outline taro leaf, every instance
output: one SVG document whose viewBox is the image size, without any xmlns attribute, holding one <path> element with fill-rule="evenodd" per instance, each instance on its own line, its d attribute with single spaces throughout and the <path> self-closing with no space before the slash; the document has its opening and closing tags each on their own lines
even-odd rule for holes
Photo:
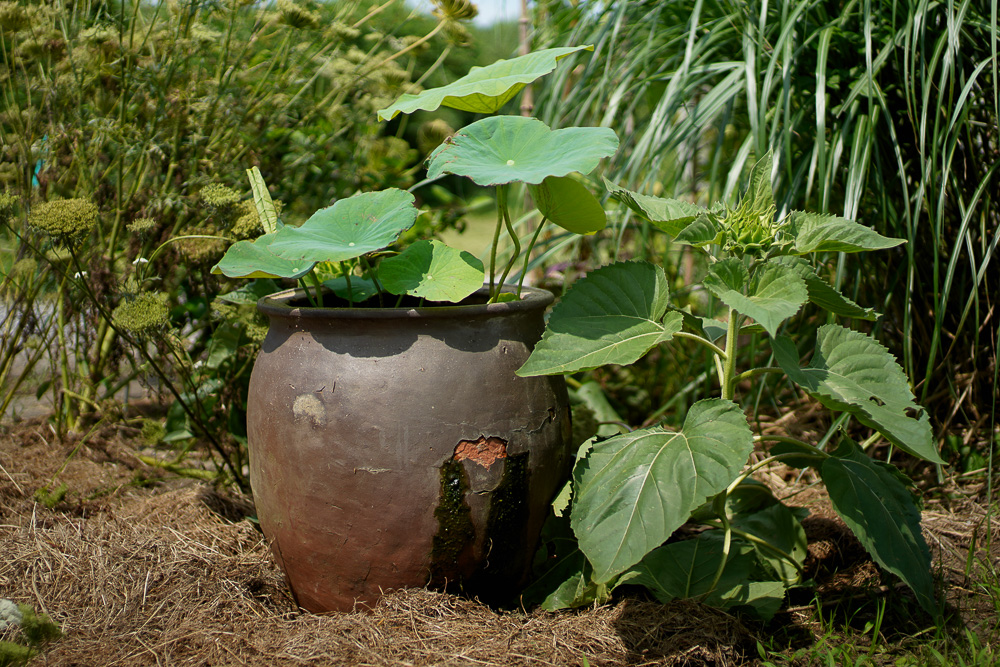
<svg viewBox="0 0 1000 667">
<path fill-rule="evenodd" d="M 483 263 L 470 253 L 452 248 L 437 240 L 423 240 L 412 244 L 398 255 L 384 259 L 379 265 L 378 276 L 384 288 L 394 294 L 407 294 L 435 301 L 456 303 L 467 297 L 483 286 L 485 273 Z"/>
<path fill-rule="evenodd" d="M 324 261 L 337 262 L 355 258 L 367 253 L 382 249 L 394 242 L 400 233 L 413 225 L 418 212 L 414 205 L 414 196 L 402 190 L 392 188 L 377 192 L 366 192 L 338 201 L 332 206 L 319 210 L 298 228 L 286 226 L 279 230 L 271 250 L 284 258 L 317 262 Z"/>
<path fill-rule="evenodd" d="M 345 300 L 356 304 L 361 303 L 378 294 L 379 290 L 373 281 L 369 279 L 356 276 L 352 276 L 349 285 L 347 279 L 343 276 L 337 277 L 323 281 L 323 285 L 337 296 Z"/>
<path fill-rule="evenodd" d="M 628 580 L 629 584 L 643 585 L 651 591 L 659 601 L 665 603 L 675 599 L 692 598 L 709 594 L 714 590 L 728 590 L 749 578 L 753 564 L 752 549 L 743 543 L 733 543 L 722 575 L 714 589 L 711 586 L 723 557 L 723 541 L 719 532 L 714 530 L 703 533 L 692 539 L 670 543 L 655 549 L 631 570 L 637 575 Z"/>
<path fill-rule="evenodd" d="M 270 248 L 277 237 L 277 233 L 263 235 L 252 241 L 240 241 L 230 246 L 224 256 L 212 269 L 212 274 L 221 274 L 231 278 L 285 278 L 298 279 L 308 273 L 316 263 L 311 261 L 286 259 L 275 254 Z"/>
<path fill-rule="evenodd" d="M 920 527 L 921 514 L 914 503 L 912 494 L 889 469 L 877 464 L 848 442 L 849 450 L 839 449 L 836 456 L 827 459 L 819 469 L 835 510 L 878 563 L 901 578 L 914 592 L 921 607 L 932 615 L 937 615 L 931 572 L 931 557 Z"/>
<path fill-rule="evenodd" d="M 277 212 L 258 167 L 254 166 L 246 171 L 251 185 L 255 207 L 265 233 L 269 234 L 277 231 L 282 225 L 278 219 Z"/>
<path fill-rule="evenodd" d="M 750 277 L 746 268 L 738 258 L 728 258 L 713 265 L 704 281 L 705 286 L 729 307 L 754 319 L 773 337 L 777 335 L 777 330 L 783 321 L 796 313 L 808 298 L 806 284 L 791 268 L 773 262 L 764 265 L 750 286 Z"/>
<path fill-rule="evenodd" d="M 801 255 L 816 252 L 845 252 L 849 253 L 890 248 L 902 244 L 906 240 L 884 237 L 871 229 L 851 220 L 831 215 L 794 211 L 790 213 L 788 225 L 783 232 L 794 239 L 795 254 Z"/>
<path fill-rule="evenodd" d="M 773 577 L 789 586 L 798 583 L 801 578 L 801 570 L 807 554 L 807 538 L 804 530 L 795 514 L 778 501 L 767 508 L 753 514 L 734 517 L 733 526 L 760 539 L 791 557 L 795 564 L 762 544 L 754 542 L 753 547 L 757 553 L 758 559 Z"/>
<path fill-rule="evenodd" d="M 771 343 L 777 363 L 793 381 L 829 409 L 849 412 L 863 424 L 877 430 L 895 445 L 916 456 L 937 463 L 944 463 L 937 451 L 926 412 L 916 404 L 905 374 L 891 354 L 870 336 L 835 325 L 823 325 L 817 332 L 816 348 L 809 367 L 800 368 L 797 350 L 791 339 L 783 336 L 772 339 Z"/>
<path fill-rule="evenodd" d="M 806 283 L 809 301 L 829 312 L 839 316 L 858 319 L 871 320 L 877 319 L 878 315 L 872 308 L 863 308 L 844 296 L 827 282 L 817 275 L 814 269 L 803 259 L 796 257 L 783 257 L 778 260 L 781 264 L 791 267 Z"/>
<path fill-rule="evenodd" d="M 708 210 L 694 204 L 674 199 L 649 196 L 634 192 L 621 187 L 605 178 L 604 183 L 609 192 L 611 197 L 624 203 L 632 210 L 658 228 L 672 236 L 676 236 L 696 219 L 700 215 L 704 214 Z"/>
<path fill-rule="evenodd" d="M 399 113 L 412 113 L 419 110 L 434 111 L 441 105 L 465 111 L 488 114 L 495 113 L 528 84 L 555 69 L 558 60 L 581 50 L 593 50 L 593 46 L 586 45 L 577 47 L 561 47 L 538 51 L 510 60 L 500 60 L 485 67 L 472 67 L 468 74 L 446 86 L 430 89 L 415 95 L 403 94 L 396 103 L 387 108 L 378 111 L 378 119 L 390 120 Z"/>
<path fill-rule="evenodd" d="M 726 487 L 740 471 L 753 447 L 752 435 L 742 410 L 730 400 L 707 399 L 695 403 L 688 412 L 681 432 L 671 432 L 658 428 L 643 429 L 595 443 L 586 458 L 578 462 L 574 470 L 575 495 L 572 516 L 572 526 L 582 550 L 594 566 L 594 581 L 606 582 L 641 560 L 686 521 L 693 510 Z"/>
<path fill-rule="evenodd" d="M 607 221 L 605 212 L 600 203 L 585 186 L 572 178 L 563 176 L 548 176 L 540 185 L 529 185 L 529 190 L 540 213 L 552 222 L 568 231 L 579 234 L 593 234 L 605 227 Z"/>
<path fill-rule="evenodd" d="M 682 328 L 682 315 L 676 311 L 667 314 L 668 290 L 666 278 L 661 268 L 645 262 L 623 262 L 613 264 L 592 272 L 574 284 L 552 311 L 544 336 L 517 374 L 523 376 L 568 373 L 595 368 L 605 364 L 630 364 L 661 342 L 669 339 Z"/>
<path fill-rule="evenodd" d="M 537 119 L 517 116 L 494 116 L 475 122 L 460 130 L 431 154 L 428 165 L 428 179 L 448 173 L 464 176 L 483 186 L 501 185 L 516 181 L 540 185 L 548 176 L 564 176 L 572 172 L 590 173 L 602 158 L 612 155 L 618 148 L 618 138 L 610 128 L 575 127 L 553 130 Z"/>
</svg>

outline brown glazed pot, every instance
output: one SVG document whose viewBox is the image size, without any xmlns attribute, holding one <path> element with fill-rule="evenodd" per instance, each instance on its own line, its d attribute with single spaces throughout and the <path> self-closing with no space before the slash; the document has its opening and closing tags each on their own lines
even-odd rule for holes
<svg viewBox="0 0 1000 667">
<path fill-rule="evenodd" d="M 525 581 L 550 500 L 568 476 L 570 425 L 566 392 L 562 377 L 519 378 L 514 375 L 542 335 L 544 310 L 554 298 L 544 290 L 524 288 L 521 301 L 491 304 L 469 305 L 420 308 L 298 308 L 288 304 L 303 293 L 291 289 L 261 300 L 257 307 L 270 318 L 270 327 L 251 376 L 247 413 L 251 483 L 260 524 L 300 606 L 314 612 L 353 609 L 355 604 L 372 606 L 384 591 L 403 587 L 450 586 L 495 602 L 512 599 Z"/>
</svg>

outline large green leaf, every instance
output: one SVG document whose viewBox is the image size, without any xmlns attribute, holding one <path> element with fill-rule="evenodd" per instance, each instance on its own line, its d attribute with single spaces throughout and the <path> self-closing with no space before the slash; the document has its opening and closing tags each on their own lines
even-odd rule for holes
<svg viewBox="0 0 1000 667">
<path fill-rule="evenodd" d="M 224 256 L 212 269 L 213 274 L 221 274 L 231 278 L 286 278 L 297 279 L 307 274 L 316 263 L 299 259 L 288 259 L 277 255 L 270 249 L 278 233 L 268 233 L 252 241 L 240 241 L 230 246 Z"/>
<path fill-rule="evenodd" d="M 801 368 L 795 344 L 785 336 L 774 338 L 771 342 L 776 361 L 790 378 L 812 396 L 831 409 L 849 412 L 862 423 L 876 429 L 895 445 L 914 455 L 936 463 L 944 463 L 937 451 L 926 412 L 916 404 L 905 374 L 892 355 L 870 336 L 835 325 L 823 325 L 818 331 L 815 351 L 809 367 Z"/>
<path fill-rule="evenodd" d="M 545 218 L 568 231 L 579 234 L 593 234 L 605 227 L 607 220 L 605 212 L 600 203 L 583 184 L 570 177 L 562 176 L 548 176 L 540 185 L 529 185 L 530 193 L 539 211 Z"/>
<path fill-rule="evenodd" d="M 483 186 L 493 186 L 517 181 L 538 185 L 548 176 L 564 176 L 572 172 L 590 173 L 602 159 L 614 154 L 618 146 L 618 138 L 610 128 L 575 127 L 553 130 L 540 120 L 517 116 L 494 116 L 475 122 L 458 131 L 454 136 L 436 149 L 429 158 L 428 177 L 433 178 L 448 173 L 464 176 Z"/>
<path fill-rule="evenodd" d="M 468 74 L 446 86 L 426 90 L 418 94 L 406 94 L 401 96 L 397 102 L 387 108 L 378 111 L 378 119 L 390 120 L 400 113 L 412 113 L 419 110 L 434 111 L 441 105 L 474 113 L 493 114 L 502 107 L 529 83 L 554 70 L 558 60 L 581 50 L 593 50 L 592 46 L 586 45 L 577 47 L 561 47 L 537 51 L 511 60 L 501 60 L 484 67 L 472 67 Z"/>
<path fill-rule="evenodd" d="M 777 260 L 790 267 L 805 281 L 810 302 L 823 309 L 838 316 L 866 320 L 875 320 L 878 316 L 874 309 L 861 307 L 843 295 L 826 281 L 821 278 L 807 261 L 798 257 L 781 257 Z"/>
<path fill-rule="evenodd" d="M 801 524 L 793 512 L 779 501 L 762 510 L 749 515 L 737 516 L 733 522 L 733 526 L 760 539 L 765 543 L 788 555 L 791 561 L 759 542 L 752 543 L 759 560 L 774 578 L 781 581 L 786 585 L 794 585 L 801 580 L 800 569 L 804 563 L 807 553 L 807 537 Z"/>
<path fill-rule="evenodd" d="M 355 258 L 367 253 L 385 248 L 396 240 L 401 232 L 412 226 L 418 213 L 413 194 L 394 188 L 377 192 L 366 192 L 338 201 L 332 206 L 317 211 L 300 228 L 286 226 L 277 231 L 271 246 L 273 252 L 289 260 L 320 262 L 325 261 L 337 262 Z"/>
<path fill-rule="evenodd" d="M 423 240 L 412 244 L 398 255 L 384 259 L 379 265 L 378 276 L 384 288 L 394 294 L 407 294 L 435 301 L 459 302 L 483 286 L 485 276 L 483 262 L 469 253 L 452 248 L 437 240 Z"/>
<path fill-rule="evenodd" d="M 890 248 L 902 244 L 906 240 L 884 237 L 873 230 L 854 221 L 831 215 L 793 211 L 790 215 L 784 233 L 792 237 L 796 254 L 806 254 L 816 252 L 845 252 L 849 253 Z"/>
<path fill-rule="evenodd" d="M 377 286 L 372 280 L 358 276 L 352 276 L 349 283 L 345 276 L 338 276 L 333 278 L 323 281 L 323 286 L 331 291 L 337 296 L 351 303 L 361 303 L 378 294 L 379 291 Z"/>
<path fill-rule="evenodd" d="M 726 487 L 739 472 L 753 448 L 752 434 L 741 408 L 730 400 L 706 399 L 696 403 L 690 408 L 680 433 L 656 428 L 639 430 L 596 443 L 585 459 L 578 462 L 574 470 L 575 493 L 571 521 L 581 548 L 594 567 L 594 581 L 605 582 L 640 561 L 685 522 L 693 510 Z"/>
<path fill-rule="evenodd" d="M 702 214 L 708 210 L 694 204 L 675 199 L 655 197 L 641 194 L 624 188 L 604 178 L 604 183 L 611 197 L 620 201 L 625 204 L 632 210 L 661 230 L 672 236 L 676 236 Z"/>
<path fill-rule="evenodd" d="M 877 562 L 884 568 L 900 577 L 914 592 L 922 608 L 932 615 L 937 615 L 931 572 L 931 556 L 920 527 L 921 515 L 914 503 L 912 494 L 897 477 L 897 473 L 887 467 L 872 460 L 849 442 L 835 456 L 827 459 L 819 469 L 834 508 Z"/>
<path fill-rule="evenodd" d="M 645 262 L 624 262 L 610 265 L 592 272 L 575 283 L 553 310 L 543 337 L 525 363 L 516 373 L 521 376 L 568 373 L 595 368 L 607 364 L 630 364 L 661 342 L 669 339 L 682 328 L 682 315 L 674 311 L 666 315 L 669 295 L 666 278 L 661 268 Z"/>
<path fill-rule="evenodd" d="M 704 280 L 704 285 L 729 307 L 752 318 L 764 327 L 772 337 L 777 335 L 777 330 L 784 320 L 794 315 L 808 299 L 806 283 L 795 271 L 786 266 L 772 262 L 759 269 L 752 283 L 748 270 L 738 258 L 728 258 L 713 264 Z"/>
<path fill-rule="evenodd" d="M 718 531 L 709 531 L 691 539 L 669 543 L 654 550 L 632 569 L 636 574 L 628 583 L 647 587 L 659 601 L 665 603 L 675 599 L 691 598 L 706 595 L 715 590 L 728 590 L 748 580 L 753 564 L 752 550 L 745 544 L 733 543 L 721 577 L 713 589 L 712 584 L 723 557 L 723 541 Z"/>
</svg>

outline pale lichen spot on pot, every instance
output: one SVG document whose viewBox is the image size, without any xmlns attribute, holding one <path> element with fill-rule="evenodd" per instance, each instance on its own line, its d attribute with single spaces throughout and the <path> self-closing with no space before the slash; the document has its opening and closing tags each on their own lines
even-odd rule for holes
<svg viewBox="0 0 1000 667">
<path fill-rule="evenodd" d="M 323 426 L 326 422 L 326 415 L 324 405 L 315 395 L 310 393 L 297 396 L 292 407 L 295 418 L 300 419 L 307 419 L 317 426 Z"/>
</svg>

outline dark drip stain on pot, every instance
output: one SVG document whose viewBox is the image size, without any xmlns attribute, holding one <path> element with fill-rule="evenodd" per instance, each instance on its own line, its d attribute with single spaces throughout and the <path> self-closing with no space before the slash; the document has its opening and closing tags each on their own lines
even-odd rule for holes
<svg viewBox="0 0 1000 667">
<path fill-rule="evenodd" d="M 472 550 L 475 539 L 475 531 L 472 521 L 471 510 L 465 498 L 469 487 L 463 464 L 456 459 L 448 459 L 441 468 L 441 483 L 440 502 L 434 513 L 439 527 L 432 544 L 430 584 L 434 586 L 442 586 L 455 581 L 461 571 L 460 564 L 463 555 Z"/>
<path fill-rule="evenodd" d="M 516 582 L 521 573 L 511 571 L 512 564 L 516 569 L 522 560 L 518 552 L 524 545 L 524 535 L 529 517 L 528 497 L 529 491 L 529 472 L 528 463 L 529 451 L 506 457 L 502 480 L 492 495 L 487 523 L 487 533 L 490 544 L 490 551 L 484 573 L 484 586 L 491 589 L 490 580 L 498 576 L 506 580 L 495 593 L 510 596 L 509 585 L 511 575 Z M 483 591 L 491 598 L 490 591 Z"/>
</svg>

